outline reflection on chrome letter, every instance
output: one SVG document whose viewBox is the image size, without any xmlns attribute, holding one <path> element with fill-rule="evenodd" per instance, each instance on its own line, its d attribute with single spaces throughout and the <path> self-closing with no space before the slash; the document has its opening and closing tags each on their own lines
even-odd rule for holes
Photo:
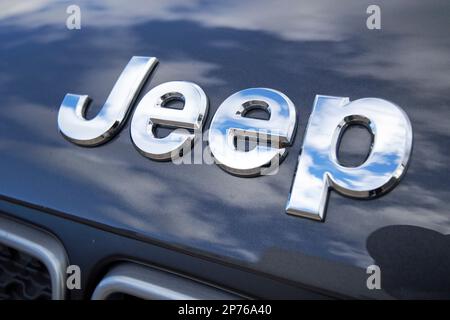
<svg viewBox="0 0 450 320">
<path fill-rule="evenodd" d="M 412 128 L 408 118 L 401 108 L 392 103 L 382 99 L 370 98 L 361 99 L 351 102 L 348 98 L 323 96 L 316 96 L 313 109 L 306 132 L 297 170 L 286 209 L 287 213 L 317 220 L 324 220 L 329 189 L 332 188 L 344 195 L 359 198 L 371 198 L 382 194 L 393 188 L 405 172 L 410 155 L 412 144 Z M 357 167 L 345 167 L 339 164 L 337 157 L 337 150 L 341 136 L 347 126 L 352 124 L 363 124 L 370 130 L 373 136 L 373 142 L 370 154 L 365 162 Z"/>
<path fill-rule="evenodd" d="M 133 143 L 144 156 L 157 160 L 165 160 L 176 159 L 184 148 L 190 148 L 196 136 L 196 132 L 192 133 L 186 129 L 191 129 L 195 131 L 201 130 L 208 111 L 208 100 L 206 95 L 202 89 L 194 83 L 181 81 L 175 81 L 162 84 L 152 89 L 142 99 L 137 106 L 132 118 L 131 127 L 131 135 Z M 155 136 L 155 130 L 156 126 L 164 126 L 176 129 L 166 137 L 160 138 Z M 184 102 L 184 107 L 180 110 L 165 107 L 167 103 L 174 100 L 180 100 Z"/>
<path fill-rule="evenodd" d="M 287 153 L 286 147 L 291 145 L 296 127 L 296 113 L 295 106 L 287 96 L 273 89 L 259 88 L 253 88 L 240 91 L 227 98 L 219 107 L 211 123 L 208 140 L 210 149 L 217 164 L 230 173 L 243 176 L 253 176 L 263 174 L 269 174 L 274 169 L 278 169 L 278 163 Z M 254 148 L 250 150 L 241 150 L 235 146 L 235 139 L 242 141 L 242 137 L 254 141 Z M 255 109 L 262 109 L 270 115 L 268 120 L 246 117 L 247 113 Z M 272 164 L 276 163 L 276 167 Z"/>
<path fill-rule="evenodd" d="M 152 57 L 138 57 L 134 56 L 129 62 L 119 77 L 111 92 L 102 108 L 96 117 L 90 120 L 85 119 L 85 112 L 90 100 L 87 95 L 66 94 L 59 110 L 58 119 L 59 131 L 70 141 L 77 144 L 87 146 L 93 146 L 101 144 L 112 138 L 121 128 L 129 112 L 131 105 L 137 96 L 142 86 L 157 64 L 157 59 Z"/>
</svg>

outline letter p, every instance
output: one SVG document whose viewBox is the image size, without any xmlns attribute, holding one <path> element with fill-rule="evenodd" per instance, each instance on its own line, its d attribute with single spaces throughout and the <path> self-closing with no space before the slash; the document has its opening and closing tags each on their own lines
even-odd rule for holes
<svg viewBox="0 0 450 320">
<path fill-rule="evenodd" d="M 401 108 L 392 103 L 385 100 L 374 98 L 365 98 L 350 102 L 349 98 L 324 96 L 317 95 L 315 100 L 313 110 L 308 124 L 296 173 L 286 208 L 287 213 L 312 219 L 323 221 L 329 192 L 331 188 L 344 195 L 356 198 L 372 198 L 385 193 L 395 186 L 405 172 L 409 160 L 412 147 L 412 129 L 408 117 Z M 345 167 L 340 164 L 337 157 L 339 142 L 346 128 L 353 124 L 361 124 L 367 127 L 373 136 L 370 154 L 362 165 L 355 167 Z"/>
</svg>

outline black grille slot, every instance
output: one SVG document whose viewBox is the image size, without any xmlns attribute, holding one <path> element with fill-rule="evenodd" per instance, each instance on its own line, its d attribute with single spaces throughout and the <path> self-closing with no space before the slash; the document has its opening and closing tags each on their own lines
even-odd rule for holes
<svg viewBox="0 0 450 320">
<path fill-rule="evenodd" d="M 38 260 L 25 253 L 0 244 L 0 300 L 47 300 L 51 299 L 51 281 L 49 273 L 46 267 Z"/>
</svg>

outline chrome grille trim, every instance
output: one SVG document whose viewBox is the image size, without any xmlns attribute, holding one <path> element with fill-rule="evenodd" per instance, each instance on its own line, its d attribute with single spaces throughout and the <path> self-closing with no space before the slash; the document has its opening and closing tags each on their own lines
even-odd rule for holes
<svg viewBox="0 0 450 320">
<path fill-rule="evenodd" d="M 46 267 L 51 278 L 52 294 L 52 300 L 64 300 L 66 291 L 66 271 L 68 264 L 68 260 L 66 252 L 62 244 L 55 237 L 44 231 L 15 221 L 0 215 L 0 242 L 4 245 L 26 253 L 31 256 L 41 261 Z"/>
<path fill-rule="evenodd" d="M 105 300 L 113 294 L 118 293 L 125 294 L 143 299 L 154 300 L 193 300 L 204 299 L 213 300 L 218 299 L 231 300 L 242 299 L 243 297 L 203 283 L 169 272 L 129 262 L 124 262 L 112 268 L 97 286 L 92 296 L 92 300 Z"/>
</svg>

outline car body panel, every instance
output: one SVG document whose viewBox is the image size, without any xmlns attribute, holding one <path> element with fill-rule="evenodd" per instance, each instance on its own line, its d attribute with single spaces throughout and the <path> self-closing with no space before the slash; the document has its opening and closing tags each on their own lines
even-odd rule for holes
<svg viewBox="0 0 450 320">
<path fill-rule="evenodd" d="M 81 3 L 82 20 L 81 30 L 67 30 L 65 9 L 71 3 L 40 1 L 0 16 L 0 194 L 3 199 L 31 205 L 46 212 L 146 241 L 151 241 L 216 261 L 338 296 L 368 298 L 450 297 L 448 270 L 450 258 L 450 215 L 447 204 L 449 197 L 450 73 L 449 2 L 399 1 L 395 3 L 381 0 L 382 30 L 367 30 L 366 23 L 368 2 L 299 1 L 220 1 L 214 2 L 194 1 L 188 4 L 176 1 Z M 153 161 L 140 155 L 130 140 L 130 118 L 120 133 L 108 143 L 94 148 L 80 147 L 69 142 L 58 132 L 57 117 L 60 104 L 66 93 L 88 94 L 94 101 L 87 115 L 95 116 L 131 56 L 155 56 L 161 61 L 132 107 L 152 88 L 167 81 L 184 80 L 198 84 L 208 95 L 210 106 L 206 129 L 221 102 L 237 91 L 253 87 L 273 88 L 286 94 L 297 107 L 298 127 L 293 145 L 277 174 L 252 178 L 235 177 L 215 165 L 200 164 L 184 165 Z M 325 223 L 286 215 L 285 209 L 309 115 L 316 94 L 348 97 L 352 100 L 367 97 L 383 98 L 401 106 L 411 120 L 414 136 L 413 150 L 408 171 L 398 186 L 385 196 L 369 201 L 354 200 L 331 191 Z M 382 269 L 382 290 L 368 290 L 366 268 L 374 263 Z"/>
</svg>

